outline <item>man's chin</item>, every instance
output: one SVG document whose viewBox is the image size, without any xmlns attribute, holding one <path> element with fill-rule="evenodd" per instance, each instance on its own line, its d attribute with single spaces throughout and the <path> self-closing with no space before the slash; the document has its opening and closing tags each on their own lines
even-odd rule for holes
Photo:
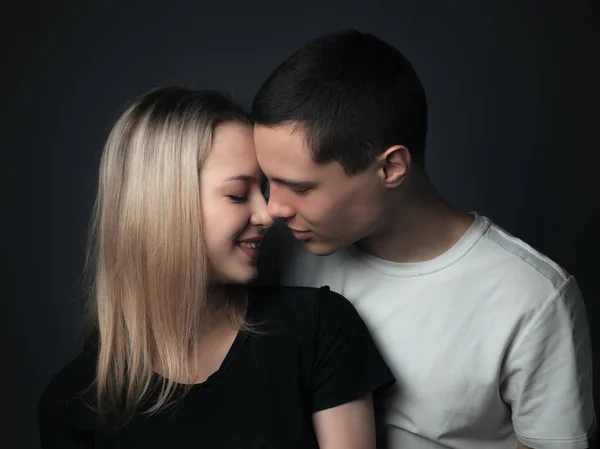
<svg viewBox="0 0 600 449">
<path fill-rule="evenodd" d="M 325 243 L 325 242 L 313 240 L 314 239 L 309 239 L 302 242 L 308 251 L 317 256 L 327 256 L 332 254 L 336 252 L 341 248 L 335 245 Z"/>
</svg>

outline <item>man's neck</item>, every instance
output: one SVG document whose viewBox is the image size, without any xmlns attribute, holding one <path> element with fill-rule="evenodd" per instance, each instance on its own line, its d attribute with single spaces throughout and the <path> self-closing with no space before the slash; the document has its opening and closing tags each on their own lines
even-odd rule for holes
<svg viewBox="0 0 600 449">
<path fill-rule="evenodd" d="M 447 251 L 460 239 L 473 223 L 473 217 L 454 208 L 442 198 L 424 174 L 418 178 L 410 180 L 412 185 L 407 187 L 402 193 L 390 199 L 389 213 L 379 229 L 370 236 L 361 240 L 358 244 L 362 249 L 376 257 L 395 262 L 423 262 L 434 259 Z"/>
</svg>

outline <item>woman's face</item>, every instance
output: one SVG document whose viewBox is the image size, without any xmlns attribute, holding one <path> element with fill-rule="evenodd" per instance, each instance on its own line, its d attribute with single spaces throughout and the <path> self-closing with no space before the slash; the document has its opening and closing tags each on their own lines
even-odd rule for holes
<svg viewBox="0 0 600 449">
<path fill-rule="evenodd" d="M 257 162 L 251 127 L 235 122 L 218 125 L 213 135 L 212 148 L 201 169 L 200 182 L 203 234 L 213 277 L 212 282 L 229 283 L 247 283 L 256 277 L 257 271 L 256 267 L 260 244 L 264 233 L 273 222 L 267 211 L 267 204 L 262 192 L 265 180 Z"/>
</svg>

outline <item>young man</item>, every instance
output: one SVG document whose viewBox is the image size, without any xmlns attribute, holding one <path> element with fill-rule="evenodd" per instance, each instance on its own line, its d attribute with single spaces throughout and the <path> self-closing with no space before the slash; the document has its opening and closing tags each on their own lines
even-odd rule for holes
<svg viewBox="0 0 600 449">
<path fill-rule="evenodd" d="M 424 90 L 410 63 L 393 47 L 372 35 L 346 30 L 313 39 L 282 63 L 261 87 L 252 105 L 258 161 L 270 182 L 269 212 L 289 226 L 274 228 L 263 244 L 263 264 L 278 268 L 278 282 L 291 285 L 328 286 L 349 298 L 368 324 L 397 379 L 396 389 L 384 399 L 383 419 L 388 448 L 513 449 L 517 447 L 587 449 L 594 421 L 590 338 L 584 303 L 575 279 L 555 263 L 477 213 L 461 213 L 443 200 L 428 178 L 423 164 L 428 116 Z"/>
</svg>

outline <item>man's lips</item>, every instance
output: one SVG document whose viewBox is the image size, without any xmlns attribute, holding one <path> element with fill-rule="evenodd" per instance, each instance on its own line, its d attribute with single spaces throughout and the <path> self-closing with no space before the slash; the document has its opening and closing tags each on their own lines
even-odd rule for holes
<svg viewBox="0 0 600 449">
<path fill-rule="evenodd" d="M 291 228 L 290 229 L 295 238 L 299 240 L 306 240 L 312 237 L 312 232 L 310 231 L 302 231 Z"/>
</svg>

